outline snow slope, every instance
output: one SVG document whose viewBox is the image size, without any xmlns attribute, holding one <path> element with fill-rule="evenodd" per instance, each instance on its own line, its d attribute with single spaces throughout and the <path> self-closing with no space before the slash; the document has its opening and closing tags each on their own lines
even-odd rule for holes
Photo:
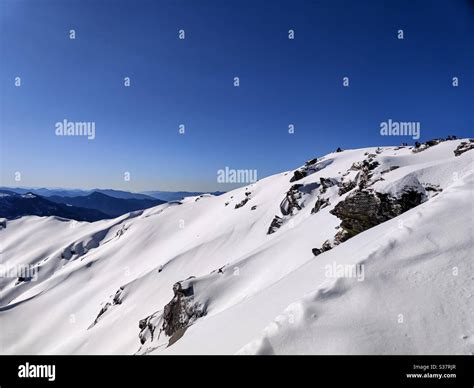
<svg viewBox="0 0 474 388">
<path fill-rule="evenodd" d="M 147 354 L 311 354 L 410 354 L 429 353 L 468 354 L 474 352 L 473 258 L 473 151 L 467 151 L 456 157 L 453 152 L 463 140 L 440 142 L 419 152 L 408 147 L 367 148 L 330 154 L 297 169 L 272 176 L 220 196 L 205 195 L 185 198 L 181 203 L 169 203 L 109 220 L 87 223 L 49 217 L 27 217 L 7 222 L 6 228 L 1 228 L 1 264 L 13 267 L 28 264 L 37 270 L 37 279 L 22 281 L 16 277 L 0 277 L 0 352 L 4 354 Z M 341 220 L 329 212 L 337 205 L 355 193 L 363 176 L 359 164 L 368 160 L 372 163 L 367 179 L 370 190 L 398 199 L 408 190 L 420 193 L 423 203 L 338 245 L 335 236 L 340 230 Z M 203 316 L 193 315 L 184 331 L 171 337 L 160 331 L 165 320 L 164 307 L 174 298 L 173 285 L 178 282 L 194 291 L 188 302 L 202 310 Z M 359 268 L 358 277 L 341 277 L 330 270 L 339 268 Z M 321 248 L 327 240 L 333 248 L 317 256 L 312 254 L 312 248 Z M 313 210 L 317 200 L 329 202 L 317 211 Z M 296 171 L 303 172 L 298 180 L 290 182 Z M 147 326 L 139 328 L 139 322 L 148 317 Z"/>
</svg>

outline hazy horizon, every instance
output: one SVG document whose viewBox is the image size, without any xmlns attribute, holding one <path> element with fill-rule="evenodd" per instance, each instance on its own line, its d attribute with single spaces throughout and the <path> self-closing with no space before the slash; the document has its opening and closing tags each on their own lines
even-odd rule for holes
<svg viewBox="0 0 474 388">
<path fill-rule="evenodd" d="M 162 190 L 158 189 L 154 190 L 132 191 L 108 187 L 66 187 L 34 186 L 26 186 L 16 185 L 18 186 L 1 185 L 0 188 L 15 189 L 19 189 L 26 190 L 30 189 L 37 190 L 43 189 L 50 190 L 81 191 L 107 190 L 118 191 L 124 191 L 138 194 L 150 192 L 204 192 L 202 193 L 209 192 L 218 192 L 220 191 L 225 192 L 225 190 L 212 190 L 214 191 L 206 190 L 202 191 L 196 190 Z M 236 188 L 242 187 L 245 185 L 241 185 Z"/>
</svg>

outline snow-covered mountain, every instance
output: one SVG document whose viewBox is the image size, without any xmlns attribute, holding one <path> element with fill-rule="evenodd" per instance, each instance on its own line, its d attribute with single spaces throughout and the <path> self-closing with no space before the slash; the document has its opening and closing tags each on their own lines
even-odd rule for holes
<svg viewBox="0 0 474 388">
<path fill-rule="evenodd" d="M 127 214 L 115 219 L 86 223 L 56 218 L 30 216 L 0 223 L 2 266 L 12 268 L 27 264 L 35 268 L 36 277 L 3 277 L 0 281 L 0 352 L 6 354 L 363 354 L 470 354 L 474 352 L 473 222 L 474 210 L 473 141 L 465 140 L 432 141 L 417 147 L 388 147 L 347 150 L 315 158 L 295 170 L 284 172 L 219 196 L 203 195 Z"/>
<path fill-rule="evenodd" d="M 172 201 L 180 201 L 186 197 L 193 196 L 198 196 L 207 193 L 201 192 L 193 192 L 179 191 L 175 192 L 169 191 L 145 191 L 141 193 L 154 198 L 157 199 L 169 202 Z M 220 191 L 209 193 L 215 196 L 225 193 Z"/>
</svg>

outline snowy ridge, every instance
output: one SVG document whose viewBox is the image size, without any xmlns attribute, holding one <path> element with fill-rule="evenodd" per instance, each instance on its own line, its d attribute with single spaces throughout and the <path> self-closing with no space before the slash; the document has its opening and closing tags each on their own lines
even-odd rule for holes
<svg viewBox="0 0 474 388">
<path fill-rule="evenodd" d="M 0 278 L 0 348 L 2 353 L 53 354 L 161 354 L 242 353 L 246 354 L 345 353 L 367 354 L 474 353 L 472 281 L 473 158 L 469 140 L 449 140 L 418 149 L 407 147 L 384 147 L 342 151 L 309 161 L 298 169 L 278 174 L 219 196 L 203 195 L 94 223 L 77 222 L 51 217 L 23 217 L 2 227 L 1 264 L 34 266 L 38 271 L 37 281 Z M 370 229 L 362 220 L 342 220 L 333 213 L 341 214 L 358 193 L 375 211 Z M 328 275 L 328 268 L 363 263 L 364 280 Z"/>
</svg>

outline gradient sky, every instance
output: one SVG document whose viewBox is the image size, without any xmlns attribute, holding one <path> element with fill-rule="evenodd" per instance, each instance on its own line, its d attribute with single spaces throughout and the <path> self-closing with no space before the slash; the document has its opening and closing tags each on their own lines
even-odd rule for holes
<svg viewBox="0 0 474 388">
<path fill-rule="evenodd" d="M 132 191 L 151 190 L 227 190 L 228 186 L 217 183 L 217 170 L 225 167 L 257 170 L 259 178 L 297 167 L 310 158 L 324 155 L 338 147 L 353 148 L 415 142 L 411 137 L 380 137 L 380 121 L 421 121 L 421 141 L 453 134 L 463 137 L 473 136 L 474 129 L 474 2 L 466 0 L 326 1 L 201 0 L 125 1 L 103 0 L 2 0 L 0 41 L 1 111 L 1 185 L 82 188 L 112 188 Z M 96 139 L 55 136 L 55 123 L 66 118 L 72 121 L 95 121 Z M 343 76 L 350 76 L 350 88 L 342 87 Z M 186 30 L 186 40 L 178 40 L 178 29 Z M 186 124 L 186 135 L 178 134 L 178 124 Z M 123 87 L 123 79 L 131 76 L 131 88 Z M 459 88 L 451 85 L 453 75 L 460 78 Z M 295 124 L 296 134 L 288 135 L 288 124 Z M 69 29 L 76 29 L 76 40 L 69 40 Z M 288 40 L 288 29 L 295 29 L 295 40 Z M 397 40 L 398 29 L 404 29 L 405 40 Z M 21 76 L 22 87 L 14 87 L 15 76 Z M 14 180 L 15 171 L 23 173 L 21 183 Z M 240 77 L 241 87 L 233 87 L 234 76 Z M 129 182 L 122 180 L 125 170 L 132 174 Z"/>
</svg>

